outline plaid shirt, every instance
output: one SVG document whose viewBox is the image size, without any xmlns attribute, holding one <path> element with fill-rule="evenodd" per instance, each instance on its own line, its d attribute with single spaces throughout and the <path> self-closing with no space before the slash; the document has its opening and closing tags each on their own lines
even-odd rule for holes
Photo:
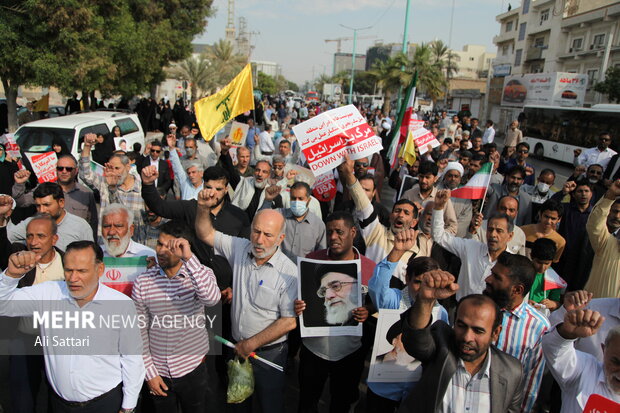
<svg viewBox="0 0 620 413">
<path fill-rule="evenodd" d="M 449 383 L 440 408 L 437 413 L 461 413 L 490 412 L 490 377 L 491 351 L 489 348 L 486 359 L 481 369 L 472 377 L 466 370 L 463 360 L 459 359 L 457 369 Z"/>
<path fill-rule="evenodd" d="M 103 177 L 95 173 L 91 168 L 91 161 L 90 157 L 80 157 L 79 177 L 91 188 L 99 190 L 101 199 L 101 205 L 98 230 L 100 236 L 102 219 L 101 212 L 108 206 L 113 203 L 120 203 L 134 213 L 134 223 L 136 230 L 132 239 L 136 240 L 136 236 L 139 228 L 143 225 L 143 221 L 141 213 L 145 208 L 143 199 L 141 193 L 141 182 L 138 176 L 132 175 L 134 179 L 134 184 L 131 189 L 126 190 L 119 186 L 115 187 L 108 186 Z"/>
</svg>

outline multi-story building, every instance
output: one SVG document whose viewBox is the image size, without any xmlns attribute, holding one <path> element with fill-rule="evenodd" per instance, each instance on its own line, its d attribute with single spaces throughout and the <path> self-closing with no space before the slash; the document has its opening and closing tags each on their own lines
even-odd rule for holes
<svg viewBox="0 0 620 413">
<path fill-rule="evenodd" d="M 495 17 L 500 26 L 500 32 L 492 39 L 497 47 L 497 55 L 492 64 L 492 78 L 489 83 L 489 116 L 501 124 L 513 117 L 515 110 L 511 110 L 499 108 L 504 76 L 529 73 L 569 72 L 587 74 L 589 79 L 585 101 L 585 105 L 606 102 L 605 97 L 593 91 L 593 85 L 604 79 L 604 74 L 609 66 L 620 66 L 620 1 L 615 0 L 522 0 L 520 7 L 514 8 Z"/>
<path fill-rule="evenodd" d="M 453 54 L 456 55 L 456 60 L 457 72 L 453 75 L 455 78 L 472 79 L 477 79 L 486 78 L 488 75 L 492 60 L 496 57 L 496 54 L 487 52 L 486 46 L 478 45 L 464 45 L 462 51 L 453 51 Z"/>
</svg>

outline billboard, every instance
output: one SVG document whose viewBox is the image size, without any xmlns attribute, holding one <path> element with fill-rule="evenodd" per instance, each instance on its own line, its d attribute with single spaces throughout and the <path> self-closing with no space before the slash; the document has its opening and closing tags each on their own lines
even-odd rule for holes
<svg viewBox="0 0 620 413">
<path fill-rule="evenodd" d="M 528 74 L 508 76 L 504 78 L 504 83 L 501 102 L 502 106 L 522 107 L 526 105 L 540 105 L 574 107 L 578 107 L 583 106 L 585 97 L 588 80 L 588 75 L 562 72 L 555 72 L 551 73 L 546 73 Z"/>
</svg>

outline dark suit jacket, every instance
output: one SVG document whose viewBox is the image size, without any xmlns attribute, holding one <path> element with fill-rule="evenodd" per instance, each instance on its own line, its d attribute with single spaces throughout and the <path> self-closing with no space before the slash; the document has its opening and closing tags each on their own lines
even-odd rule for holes
<svg viewBox="0 0 620 413">
<path fill-rule="evenodd" d="M 403 333 L 402 340 L 406 351 L 412 356 L 422 362 L 423 372 L 421 379 L 414 387 L 412 391 L 400 406 L 399 413 L 433 413 L 440 407 L 448 386 L 457 368 L 458 362 L 455 345 L 455 339 L 453 329 L 443 321 L 438 321 L 425 329 L 415 330 L 410 327 L 408 320 L 410 309 L 401 316 Z M 519 413 L 523 396 L 522 369 L 521 363 L 515 358 L 491 346 L 490 391 L 491 413 Z"/>
<path fill-rule="evenodd" d="M 169 191 L 173 184 L 170 172 L 167 161 L 160 159 L 159 162 L 158 169 L 159 175 L 157 181 L 157 188 L 160 194 L 165 195 Z M 140 160 L 139 165 L 137 165 L 138 172 L 140 174 L 143 167 L 150 166 L 150 156 L 142 156 Z"/>
<path fill-rule="evenodd" d="M 613 181 L 617 179 L 620 179 L 620 167 L 614 176 L 612 177 L 610 176 L 612 171 L 618 162 L 620 162 L 620 154 L 615 154 L 611 159 L 603 175 L 603 179 L 611 180 Z"/>
</svg>

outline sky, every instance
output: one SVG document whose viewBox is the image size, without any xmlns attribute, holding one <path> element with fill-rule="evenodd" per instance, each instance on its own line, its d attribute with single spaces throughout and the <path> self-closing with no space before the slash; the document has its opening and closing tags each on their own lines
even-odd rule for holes
<svg viewBox="0 0 620 413">
<path fill-rule="evenodd" d="M 252 43 L 255 47 L 250 58 L 254 60 L 273 61 L 281 65 L 283 76 L 301 85 L 324 73 L 331 76 L 333 56 L 337 47 L 336 42 L 325 43 L 325 39 L 353 36 L 353 31 L 339 25 L 357 28 L 373 26 L 369 29 L 358 31 L 356 54 L 363 53 L 378 40 L 388 43 L 402 43 L 405 14 L 407 0 L 235 0 L 235 25 L 238 30 L 238 17 L 245 16 L 249 30 L 261 33 L 252 37 Z M 495 19 L 496 15 L 507 10 L 508 0 L 454 0 L 454 20 L 451 45 L 453 50 L 461 50 L 464 44 L 477 44 L 487 46 L 487 51 L 497 52 L 491 38 L 499 33 L 500 26 Z M 452 0 L 411 0 L 410 5 L 408 39 L 409 43 L 421 43 L 439 39 L 449 44 Z M 214 0 L 215 14 L 208 21 L 204 32 L 195 38 L 195 43 L 211 44 L 225 36 L 228 0 Z M 342 41 L 342 52 L 352 53 L 353 41 Z M 513 0 L 513 7 L 518 7 L 519 1 Z M 359 39 L 363 36 L 374 37 L 370 39 Z"/>
</svg>

